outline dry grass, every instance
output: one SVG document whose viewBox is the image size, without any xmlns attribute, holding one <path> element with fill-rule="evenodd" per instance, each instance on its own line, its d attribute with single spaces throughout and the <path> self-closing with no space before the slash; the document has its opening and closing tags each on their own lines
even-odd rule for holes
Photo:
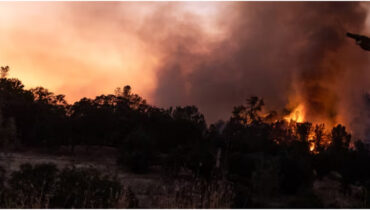
<svg viewBox="0 0 370 210">
<path fill-rule="evenodd" d="M 159 196 L 157 202 L 158 208 L 230 208 L 234 197 L 233 188 L 232 184 L 229 182 L 220 180 L 210 181 L 208 182 L 204 180 L 196 179 L 192 181 L 176 180 L 173 184 L 173 186 L 167 187 L 164 188 L 164 195 Z"/>
</svg>

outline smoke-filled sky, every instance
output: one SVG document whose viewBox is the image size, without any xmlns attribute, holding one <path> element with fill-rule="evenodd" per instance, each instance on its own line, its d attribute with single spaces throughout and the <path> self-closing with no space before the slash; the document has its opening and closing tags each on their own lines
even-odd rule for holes
<svg viewBox="0 0 370 210">
<path fill-rule="evenodd" d="M 267 108 L 279 111 L 284 108 L 292 109 L 300 104 L 304 104 L 308 120 L 335 123 L 342 122 L 363 135 L 370 122 L 363 95 L 370 90 L 370 52 L 363 51 L 350 39 L 345 36 L 347 31 L 370 35 L 369 4 L 362 2 L 0 2 L 0 65 L 9 65 L 11 69 L 10 76 L 20 78 L 28 88 L 42 86 L 59 94 L 65 94 L 69 103 L 84 97 L 94 97 L 100 94 L 112 93 L 116 87 L 131 85 L 134 91 L 145 98 L 152 104 L 160 106 L 197 105 L 210 122 L 229 117 L 233 106 L 244 103 L 247 97 L 254 95 L 264 98 Z"/>
<path fill-rule="evenodd" d="M 216 25 L 215 21 L 219 16 L 218 12 L 220 5 L 213 3 L 198 3 L 186 2 L 168 3 L 164 2 L 150 3 L 120 2 L 0 2 L 0 55 L 1 65 L 8 65 L 12 68 L 10 76 L 19 77 L 28 87 L 32 87 L 41 85 L 55 92 L 64 93 L 71 102 L 85 96 L 93 97 L 101 93 L 111 93 L 115 88 L 130 84 L 136 92 L 153 102 L 156 100 L 151 96 L 158 83 L 157 70 L 158 66 L 162 61 L 164 54 L 161 44 L 170 44 L 169 36 L 192 33 L 191 28 L 200 28 L 210 35 L 218 33 L 221 28 Z"/>
</svg>

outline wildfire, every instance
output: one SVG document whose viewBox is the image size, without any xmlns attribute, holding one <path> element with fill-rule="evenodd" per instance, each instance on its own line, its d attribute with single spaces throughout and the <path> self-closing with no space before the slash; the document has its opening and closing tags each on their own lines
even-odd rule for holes
<svg viewBox="0 0 370 210">
<path fill-rule="evenodd" d="M 297 122 L 299 123 L 304 122 L 305 115 L 305 111 L 304 106 L 305 105 L 301 104 L 299 105 L 288 115 L 284 117 L 285 120 L 289 122 L 292 121 Z"/>
<path fill-rule="evenodd" d="M 315 146 L 314 142 L 311 142 L 309 148 L 310 152 L 313 152 L 315 150 Z"/>
<path fill-rule="evenodd" d="M 306 111 L 304 106 L 303 104 L 299 104 L 292 112 L 284 117 L 282 118 L 291 124 L 289 125 L 292 126 L 294 131 L 297 132 L 296 130 L 295 131 L 296 127 L 297 123 L 304 123 L 305 119 L 305 115 Z M 315 154 L 319 153 L 318 152 L 316 146 L 317 148 L 317 137 L 315 133 L 314 128 L 310 128 L 307 138 L 309 149 L 309 151 Z M 324 142 L 325 141 L 321 142 L 324 143 Z"/>
<path fill-rule="evenodd" d="M 314 152 L 315 153 L 316 146 L 315 133 L 311 130 L 308 137 L 309 147 L 310 152 Z"/>
</svg>

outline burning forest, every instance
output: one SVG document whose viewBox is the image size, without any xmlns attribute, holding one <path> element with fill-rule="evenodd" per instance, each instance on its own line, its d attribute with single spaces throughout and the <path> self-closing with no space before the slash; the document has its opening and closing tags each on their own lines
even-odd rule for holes
<svg viewBox="0 0 370 210">
<path fill-rule="evenodd" d="M 366 2 L 0 2 L 0 59 L 2 63 L 0 79 L 0 208 L 369 208 L 370 172 L 370 37 L 370 5 Z"/>
</svg>

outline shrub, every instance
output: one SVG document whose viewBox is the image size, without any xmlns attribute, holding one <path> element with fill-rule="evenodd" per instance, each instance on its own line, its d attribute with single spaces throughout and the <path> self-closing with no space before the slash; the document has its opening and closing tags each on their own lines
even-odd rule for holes
<svg viewBox="0 0 370 210">
<path fill-rule="evenodd" d="M 122 194 L 122 186 L 118 181 L 112 180 L 106 176 L 102 177 L 98 171 L 93 169 L 85 169 L 67 168 L 60 172 L 58 181 L 56 184 L 56 189 L 54 197 L 51 200 L 51 207 L 54 208 L 111 208 L 116 205 Z"/>
<path fill-rule="evenodd" d="M 143 129 L 139 128 L 131 133 L 123 142 L 120 149 L 120 155 L 117 161 L 119 165 L 123 168 L 129 168 L 132 172 L 137 173 L 147 173 L 154 159 L 153 148 L 151 140 L 148 134 Z"/>
<path fill-rule="evenodd" d="M 12 173 L 9 182 L 10 191 L 9 192 L 9 198 L 10 202 L 8 205 L 17 207 L 36 208 L 47 208 L 48 202 L 51 196 L 55 186 L 55 182 L 57 177 L 57 167 L 53 164 L 40 164 L 33 166 L 30 164 L 24 164 L 20 166 L 20 170 Z"/>
</svg>

